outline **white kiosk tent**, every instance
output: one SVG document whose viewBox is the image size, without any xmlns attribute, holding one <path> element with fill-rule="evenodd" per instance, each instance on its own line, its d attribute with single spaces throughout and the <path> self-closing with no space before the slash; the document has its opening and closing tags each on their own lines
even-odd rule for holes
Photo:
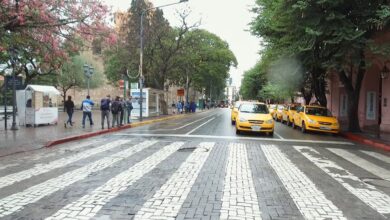
<svg viewBox="0 0 390 220">
<path fill-rule="evenodd" d="M 25 90 L 21 90 L 17 91 L 17 105 L 19 121 L 19 125 L 30 125 L 35 126 L 43 124 L 57 124 L 58 120 L 58 111 L 57 100 L 60 93 L 56 88 L 52 86 L 34 85 L 28 85 Z"/>
</svg>

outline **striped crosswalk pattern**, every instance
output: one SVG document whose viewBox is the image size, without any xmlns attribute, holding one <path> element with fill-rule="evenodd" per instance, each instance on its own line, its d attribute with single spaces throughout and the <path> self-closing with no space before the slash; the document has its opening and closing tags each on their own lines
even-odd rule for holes
<svg viewBox="0 0 390 220">
<path fill-rule="evenodd" d="M 261 219 L 261 214 L 253 182 L 246 148 L 244 144 L 236 143 L 231 143 L 229 146 L 229 155 L 227 164 L 227 168 L 223 193 L 221 213 L 220 219 Z"/>
<path fill-rule="evenodd" d="M 327 150 L 329 150 L 335 154 L 362 168 L 375 175 L 381 178 L 386 180 L 390 180 L 390 171 L 387 169 L 381 167 L 364 159 L 343 149 L 330 148 Z"/>
<path fill-rule="evenodd" d="M 351 149 L 321 148 L 314 146 L 295 146 L 289 147 L 257 143 L 225 142 L 206 142 L 196 139 L 187 149 L 185 141 L 118 139 L 109 143 L 95 142 L 96 146 L 60 159 L 45 158 L 50 162 L 35 165 L 31 168 L 0 177 L 0 219 L 15 219 L 19 218 L 36 219 L 116 219 L 116 214 L 122 213 L 122 219 L 266 219 L 272 218 L 289 219 L 390 219 L 390 190 L 364 182 L 358 174 L 359 170 L 365 174 L 370 173 L 384 179 L 390 176 L 388 155 L 375 152 Z M 46 209 L 51 200 L 91 181 L 100 180 L 92 187 L 73 197 L 71 201 L 55 205 L 48 213 Z M 133 197 L 143 197 L 135 202 L 127 204 L 127 198 L 140 188 L 145 190 Z M 353 201 L 347 206 L 341 204 L 345 197 L 356 198 L 357 202 Z M 339 191 L 334 193 L 324 187 L 330 184 L 336 186 Z M 148 186 L 148 181 L 160 179 L 164 181 Z M 84 166 L 74 169 L 70 168 L 75 161 Z M 326 175 L 326 181 L 319 183 L 317 176 Z M 221 173 L 215 169 L 205 169 L 214 165 L 222 168 Z M 109 207 L 114 204 L 124 204 L 123 209 Z M 22 189 L 13 191 L 8 187 L 14 185 Z M 61 174 L 47 173 L 58 168 Z M 281 193 L 277 196 L 267 195 L 267 192 Z M 284 212 L 285 208 L 292 208 L 293 212 Z M 39 174 L 41 178 L 28 179 Z M 219 153 L 218 149 L 224 149 L 224 154 Z M 153 176 L 162 170 L 161 176 Z M 80 146 L 89 146 L 85 142 Z M 345 208 L 354 207 L 353 211 Z M 271 215 L 269 211 L 278 212 Z M 9 166 L 19 166 L 17 163 Z M 9 193 L 1 190 L 11 190 Z"/>
<path fill-rule="evenodd" d="M 308 159 L 321 169 L 326 173 L 332 177 L 349 191 L 356 196 L 362 201 L 380 213 L 385 214 L 390 213 L 390 196 L 385 194 L 377 189 L 373 186 L 367 184 L 347 170 L 343 168 L 334 162 L 326 158 L 322 158 L 319 152 L 309 147 L 301 146 L 295 146 L 294 148 L 304 155 Z M 357 184 L 360 187 L 355 188 L 350 182 Z M 336 169 L 339 172 L 335 172 Z"/>
<path fill-rule="evenodd" d="M 178 213 L 198 175 L 204 163 L 208 157 L 215 143 L 201 143 L 199 147 L 194 151 L 180 167 L 152 198 L 148 200 L 137 214 L 136 213 L 135 219 L 144 220 L 163 218 L 174 218 Z"/>
<path fill-rule="evenodd" d="M 67 165 L 82 159 L 110 150 L 119 146 L 130 142 L 130 140 L 118 140 L 111 143 L 108 143 L 102 146 L 97 148 L 84 151 L 71 156 L 59 159 L 46 164 L 38 164 L 34 167 L 20 172 L 11 174 L 0 178 L 0 189 L 4 187 L 8 186 L 16 182 L 20 182 L 21 181 L 50 171 Z"/>
<path fill-rule="evenodd" d="M 125 159 L 138 152 L 156 143 L 156 141 L 146 141 L 128 149 L 115 154 L 111 155 L 80 168 L 73 171 L 68 172 L 55 178 L 51 179 L 39 184 L 31 187 L 21 192 L 11 195 L 0 200 L 0 217 L 2 217 L 13 213 L 21 209 L 28 204 L 33 203 L 76 182 L 81 180 L 85 178 L 90 174 L 95 172 L 100 171 L 108 167 L 121 160 Z"/>
<path fill-rule="evenodd" d="M 262 148 L 270 164 L 276 172 L 294 201 L 301 213 L 308 219 L 345 219 L 345 218 L 341 210 L 337 207 L 329 200 L 325 196 L 307 176 L 300 170 L 274 145 L 261 145 Z"/>
<path fill-rule="evenodd" d="M 360 152 L 364 153 L 368 155 L 384 162 L 390 164 L 390 156 L 386 156 L 382 154 L 375 152 L 369 151 L 365 151 L 361 150 Z"/>
</svg>

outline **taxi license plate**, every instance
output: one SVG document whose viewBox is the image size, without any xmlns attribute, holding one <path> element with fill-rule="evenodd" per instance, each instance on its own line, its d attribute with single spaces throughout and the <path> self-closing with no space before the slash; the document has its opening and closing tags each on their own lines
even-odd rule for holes
<svg viewBox="0 0 390 220">
<path fill-rule="evenodd" d="M 259 126 L 251 126 L 252 130 L 253 131 L 260 131 L 261 129 L 261 127 Z"/>
<path fill-rule="evenodd" d="M 331 130 L 331 128 L 326 126 L 320 126 L 320 129 L 323 130 Z"/>
</svg>

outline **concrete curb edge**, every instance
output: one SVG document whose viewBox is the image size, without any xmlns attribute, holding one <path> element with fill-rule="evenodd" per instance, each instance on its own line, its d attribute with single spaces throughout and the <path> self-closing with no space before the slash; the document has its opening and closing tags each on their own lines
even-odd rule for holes
<svg viewBox="0 0 390 220">
<path fill-rule="evenodd" d="M 45 147 L 50 147 L 61 144 L 73 141 L 78 140 L 84 139 L 100 135 L 111 133 L 122 130 L 130 128 L 137 127 L 145 125 L 154 123 L 183 117 L 188 115 L 190 114 L 184 114 L 182 115 L 178 115 L 163 117 L 161 118 L 148 120 L 140 122 L 136 122 L 131 124 L 127 124 L 123 126 L 119 127 L 111 128 L 109 129 L 92 132 L 79 135 L 71 136 L 51 141 L 47 142 L 44 146 Z"/>
<path fill-rule="evenodd" d="M 352 140 L 362 144 L 367 145 L 374 148 L 380 149 L 386 151 L 390 151 L 390 145 L 387 145 L 383 143 L 377 142 L 376 142 L 373 140 L 368 139 L 361 136 L 357 134 L 354 134 L 349 132 L 345 132 L 345 133 L 340 134 L 344 137 L 350 140 Z"/>
</svg>

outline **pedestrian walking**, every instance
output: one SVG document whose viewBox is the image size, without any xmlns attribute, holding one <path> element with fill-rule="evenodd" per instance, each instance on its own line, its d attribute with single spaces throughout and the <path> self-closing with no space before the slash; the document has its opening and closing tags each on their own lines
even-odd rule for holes
<svg viewBox="0 0 390 220">
<path fill-rule="evenodd" d="M 179 101 L 177 104 L 177 108 L 178 114 L 181 114 L 183 109 L 182 103 Z"/>
<path fill-rule="evenodd" d="M 119 112 L 120 114 L 120 125 L 121 127 L 124 123 L 125 111 L 126 107 L 125 104 L 125 100 L 121 97 L 120 98 L 120 103 L 121 107 Z"/>
<path fill-rule="evenodd" d="M 66 128 L 68 123 L 71 127 L 72 125 L 73 127 L 72 118 L 74 112 L 74 108 L 75 106 L 71 96 L 68 96 L 68 99 L 65 101 L 64 106 L 66 112 L 68 116 L 68 118 L 66 122 L 64 123 L 64 127 Z"/>
<path fill-rule="evenodd" d="M 101 113 L 101 124 L 103 130 L 104 128 L 104 122 L 106 119 L 107 123 L 107 128 L 110 129 L 110 109 L 111 99 L 110 95 L 107 95 L 106 98 L 101 99 L 101 103 L 100 107 Z"/>
<path fill-rule="evenodd" d="M 131 96 L 127 99 L 126 103 L 127 115 L 127 123 L 130 124 L 131 122 L 131 112 L 133 108 L 132 101 L 132 96 Z"/>
<path fill-rule="evenodd" d="M 119 114 L 121 109 L 121 105 L 119 97 L 117 96 L 114 101 L 113 101 L 111 105 L 112 121 L 112 127 L 115 127 L 115 123 L 118 127 L 120 126 L 120 122 L 119 119 L 120 121 Z"/>
<path fill-rule="evenodd" d="M 92 107 L 94 106 L 94 102 L 91 100 L 89 95 L 87 95 L 86 99 L 82 101 L 81 108 L 82 112 L 83 110 L 82 127 L 85 128 L 85 120 L 87 116 L 90 122 L 90 126 L 94 125 L 93 124 L 92 115 Z"/>
</svg>

